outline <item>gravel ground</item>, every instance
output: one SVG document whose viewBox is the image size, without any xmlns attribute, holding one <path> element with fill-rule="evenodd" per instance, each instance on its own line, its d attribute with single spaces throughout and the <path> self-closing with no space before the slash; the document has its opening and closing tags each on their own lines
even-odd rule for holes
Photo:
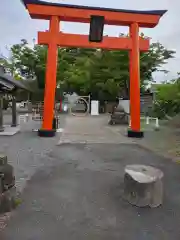
<svg viewBox="0 0 180 240">
<path fill-rule="evenodd" d="M 47 155 L 52 152 L 54 147 L 58 143 L 60 136 L 59 132 L 56 137 L 51 139 L 41 138 L 37 137 L 37 132 L 32 132 L 32 129 L 37 129 L 41 126 L 39 122 L 33 121 L 29 122 L 21 125 L 21 132 L 13 136 L 0 136 L 0 151 L 7 154 L 9 163 L 13 165 L 15 173 L 16 180 L 16 184 L 18 191 L 22 191 L 25 185 L 27 180 L 30 179 L 40 166 L 42 166 L 46 160 L 48 161 Z M 11 123 L 11 116 L 7 114 L 4 118 L 6 124 Z M 65 115 L 62 115 L 60 120 L 61 124 L 62 129 L 65 123 Z"/>
<path fill-rule="evenodd" d="M 44 165 L 39 168 L 28 183 L 22 197 L 23 202 L 15 212 L 9 222 L 7 227 L 0 235 L 0 240 L 29 240 L 33 239 L 40 240 L 55 240 L 59 239 L 66 240 L 110 240 L 108 239 L 117 240 L 121 239 L 126 240 L 167 240 L 171 239 L 178 240 L 180 236 L 179 224 L 180 218 L 180 188 L 179 184 L 180 178 L 180 167 L 179 165 L 161 157 L 134 144 L 64 144 L 54 148 Z M 134 207 L 127 203 L 123 198 L 123 178 L 125 165 L 134 163 L 145 164 L 160 168 L 165 174 L 164 181 L 165 189 L 163 206 L 155 209 Z"/>
<path fill-rule="evenodd" d="M 14 165 L 18 191 L 24 190 L 22 196 L 22 203 L 17 210 L 13 213 L 8 225 L 4 230 L 6 223 L 9 219 L 10 215 L 6 214 L 0 218 L 0 229 L 3 229 L 0 234 L 0 239 L 5 240 L 29 240 L 33 239 L 40 240 L 59 239 L 59 236 L 63 240 L 91 240 L 121 239 L 126 240 L 159 240 L 180 239 L 179 223 L 180 219 L 180 189 L 179 185 L 180 175 L 179 176 L 180 168 L 179 164 L 175 163 L 133 143 L 124 144 L 124 141 L 119 141 L 120 144 L 109 143 L 65 144 L 57 145 L 60 135 L 55 138 L 50 139 L 38 138 L 36 133 L 31 131 L 32 128 L 38 128 L 37 122 L 22 125 L 22 132 L 12 137 L 0 137 L 0 150 L 6 152 L 10 163 Z M 164 201 L 163 206 L 156 209 L 141 209 L 131 206 L 123 200 L 123 178 L 125 165 L 137 163 L 150 165 L 160 168 L 165 174 L 164 182 L 165 188 Z M 144 146 L 147 144 L 155 149 L 159 141 L 157 137 L 162 135 L 161 132 L 157 132 L 149 131 L 141 141 L 147 143 L 143 144 L 137 141 L 137 143 Z M 92 137 L 92 135 L 101 140 L 101 131 L 104 136 L 113 137 L 113 134 L 106 134 L 97 126 L 93 128 L 90 124 L 92 131 L 88 130 L 85 135 L 78 134 L 78 128 L 71 130 L 80 137 Z M 61 128 L 66 123 L 64 114 L 61 118 Z M 164 134 L 161 141 L 167 141 L 168 135 Z M 71 138 L 71 133 L 68 132 L 68 137 Z M 122 140 L 122 136 L 119 129 L 120 136 Z M 112 131 L 117 131 L 115 127 Z M 118 138 L 118 132 L 115 137 Z"/>
<path fill-rule="evenodd" d="M 17 192 L 22 193 L 22 192 L 26 185 L 28 180 L 35 174 L 38 169 L 48 163 L 49 159 L 48 155 L 52 152 L 55 146 L 59 140 L 61 134 L 59 132 L 56 137 L 51 139 L 41 138 L 37 137 L 37 133 L 32 131 L 32 129 L 37 129 L 41 126 L 39 122 L 32 121 L 27 124 L 21 124 L 21 132 L 13 136 L 0 136 L 0 152 L 5 153 L 8 157 L 8 162 L 14 167 L 14 171 L 16 182 Z M 12 213 L 8 213 L 0 216 L 0 231 L 5 228 L 10 217 Z M 7 111 L 4 115 L 4 124 L 11 125 L 11 116 Z M 61 126 L 63 129 L 65 122 L 65 115 L 61 115 Z"/>
<path fill-rule="evenodd" d="M 145 138 L 136 142 L 140 143 L 142 146 L 146 147 L 159 154 L 169 158 L 175 161 L 180 161 L 180 129 L 171 128 L 163 126 L 161 126 L 159 131 L 146 131 L 145 134 Z"/>
</svg>

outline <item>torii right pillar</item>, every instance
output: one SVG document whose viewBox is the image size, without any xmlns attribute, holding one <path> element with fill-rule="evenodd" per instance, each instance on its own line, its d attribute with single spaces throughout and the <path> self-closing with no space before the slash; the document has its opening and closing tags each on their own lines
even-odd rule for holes
<svg viewBox="0 0 180 240">
<path fill-rule="evenodd" d="M 144 136 L 143 132 L 141 131 L 140 116 L 140 73 L 139 52 L 139 28 L 138 23 L 132 23 L 130 26 L 130 35 L 132 42 L 132 47 L 129 53 L 130 63 L 130 107 L 131 123 L 130 128 L 128 131 L 128 137 L 132 137 L 141 138 Z"/>
</svg>

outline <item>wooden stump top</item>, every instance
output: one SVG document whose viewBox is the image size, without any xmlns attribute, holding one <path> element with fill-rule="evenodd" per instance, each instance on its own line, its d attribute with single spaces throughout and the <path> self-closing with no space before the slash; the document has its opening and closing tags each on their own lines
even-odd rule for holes
<svg viewBox="0 0 180 240">
<path fill-rule="evenodd" d="M 160 170 L 156 168 L 150 166 L 142 165 L 127 165 L 125 168 L 125 173 L 126 173 L 131 176 L 134 180 L 140 183 L 148 183 L 155 182 L 159 179 L 162 179 L 163 177 L 163 172 Z"/>
</svg>

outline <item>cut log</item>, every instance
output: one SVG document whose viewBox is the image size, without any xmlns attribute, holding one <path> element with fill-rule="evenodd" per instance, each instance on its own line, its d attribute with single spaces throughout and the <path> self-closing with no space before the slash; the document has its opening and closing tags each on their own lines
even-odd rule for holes
<svg viewBox="0 0 180 240">
<path fill-rule="evenodd" d="M 135 205 L 139 207 L 144 207 L 148 206 L 154 208 L 152 207 L 157 207 L 162 204 L 163 198 L 163 184 L 162 180 L 164 175 L 162 171 L 153 167 L 149 166 L 141 165 L 129 165 L 125 167 L 124 184 L 124 196 L 127 201 L 133 205 Z"/>
</svg>

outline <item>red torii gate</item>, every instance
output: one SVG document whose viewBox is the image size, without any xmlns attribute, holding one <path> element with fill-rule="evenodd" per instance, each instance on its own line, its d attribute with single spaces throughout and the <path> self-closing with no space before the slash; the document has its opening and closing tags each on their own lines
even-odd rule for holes
<svg viewBox="0 0 180 240">
<path fill-rule="evenodd" d="M 130 104 L 131 124 L 131 128 L 128 132 L 128 137 L 143 137 L 143 133 L 140 128 L 140 76 L 139 55 L 139 51 L 148 51 L 149 47 L 149 39 L 143 39 L 139 37 L 139 27 L 154 28 L 158 23 L 161 17 L 167 10 L 145 11 L 122 10 L 93 7 L 79 6 L 63 4 L 52 3 L 36 0 L 22 0 L 32 18 L 49 20 L 50 24 L 48 32 L 38 32 L 38 44 L 44 44 L 48 45 L 48 50 L 46 72 L 44 103 L 44 111 L 42 129 L 39 130 L 39 136 L 43 136 L 50 137 L 55 135 L 55 131 L 52 126 L 54 114 L 54 107 L 56 83 L 57 61 L 57 50 L 58 46 L 65 47 L 103 48 L 101 49 L 120 50 L 125 49 L 129 51 L 130 65 Z M 130 37 L 103 37 L 102 42 L 90 42 L 88 35 L 71 34 L 61 33 L 59 25 L 60 21 L 65 21 L 86 23 L 90 23 L 92 16 L 102 16 L 105 24 L 120 26 L 130 26 Z"/>
</svg>

